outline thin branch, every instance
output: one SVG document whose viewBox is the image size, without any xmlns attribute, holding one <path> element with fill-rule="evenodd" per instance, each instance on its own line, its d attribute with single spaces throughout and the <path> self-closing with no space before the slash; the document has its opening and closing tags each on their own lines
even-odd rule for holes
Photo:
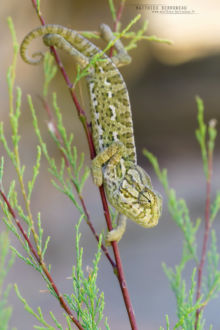
<svg viewBox="0 0 220 330">
<path fill-rule="evenodd" d="M 118 31 L 118 29 L 121 17 L 123 13 L 124 8 L 126 0 L 121 0 L 121 2 L 118 9 L 116 16 L 115 23 L 114 21 L 113 31 L 116 32 Z M 109 52 L 109 57 L 112 57 L 113 55 L 113 53 L 114 47 L 112 47 Z"/>
<path fill-rule="evenodd" d="M 203 272 L 206 256 L 207 250 L 207 246 L 209 235 L 211 225 L 210 218 L 210 205 L 211 203 L 210 198 L 211 188 L 211 184 L 213 161 L 213 154 L 212 150 L 209 150 L 208 157 L 208 174 L 206 182 L 206 194 L 205 215 L 205 228 L 203 240 L 202 251 L 201 259 L 199 264 L 198 267 L 197 288 L 196 301 L 200 298 L 201 294 Z M 199 316 L 201 309 L 197 309 L 196 313 L 195 330 L 197 329 L 198 322 Z"/>
<path fill-rule="evenodd" d="M 77 110 L 78 116 L 82 124 L 85 131 L 89 146 L 90 154 L 92 160 L 96 155 L 94 146 L 92 138 L 91 130 L 84 110 L 82 109 L 72 88 L 73 87 L 64 68 L 62 63 L 54 47 L 51 47 L 51 50 L 54 55 L 57 64 L 65 80 L 70 92 L 72 98 Z M 113 250 L 114 254 L 117 268 L 116 273 L 120 286 L 123 296 L 130 323 L 132 330 L 138 330 L 137 325 L 134 313 L 126 283 L 119 251 L 117 242 L 113 242 L 111 243 Z M 102 201 L 105 216 L 108 228 L 108 230 L 112 230 L 112 226 L 111 221 L 110 214 L 103 186 L 102 185 L 99 189 Z M 42 24 L 45 25 L 45 22 L 41 14 L 37 9 L 36 0 L 31 0 L 33 5 Z M 119 16 L 121 17 L 122 10 Z"/>
<path fill-rule="evenodd" d="M 96 231 L 91 220 L 91 218 L 82 195 L 81 195 L 76 187 L 75 183 L 72 181 L 73 184 L 83 209 L 86 217 L 86 221 L 97 241 L 98 243 L 99 241 L 99 236 Z M 53 126 L 53 130 L 61 146 L 64 147 L 63 141 L 56 124 L 53 114 L 51 109 L 46 101 L 47 100 L 42 99 L 44 106 L 45 109 L 48 115 L 50 122 Z M 113 268 L 114 272 L 116 268 L 117 267 L 115 263 L 108 252 L 108 251 L 104 244 L 102 242 L 101 247 L 103 252 L 111 264 Z M 66 167 L 69 167 L 70 165 L 69 161 L 65 153 L 60 149 L 61 153 L 64 158 Z"/>
<path fill-rule="evenodd" d="M 66 72 L 59 56 L 55 48 L 54 47 L 50 47 L 50 49 L 54 56 L 56 62 L 59 68 L 68 87 L 72 98 L 74 103 L 77 110 L 77 113 L 79 117 L 80 121 L 81 121 L 85 131 L 89 145 L 91 159 L 95 157 L 95 151 L 94 146 L 92 140 L 92 136 L 89 122 L 87 120 L 86 115 L 84 111 L 81 107 L 73 90 L 73 85 L 70 80 Z M 41 14 L 38 10 L 36 0 L 31 0 L 35 10 L 42 25 L 45 25 L 46 23 Z"/>
<path fill-rule="evenodd" d="M 136 330 L 138 329 L 134 312 L 130 298 L 126 282 L 124 273 L 121 259 L 117 242 L 113 241 L 111 243 L 113 250 L 117 267 L 117 272 L 116 274 L 118 278 L 120 286 L 123 296 L 127 312 L 129 317 L 130 323 L 132 330 Z M 111 221 L 110 214 L 103 185 L 102 185 L 99 189 L 102 201 L 104 213 L 105 216 L 108 229 L 110 231 L 113 229 Z"/>
<path fill-rule="evenodd" d="M 118 28 L 123 12 L 126 0 L 121 0 L 121 2 L 117 12 L 116 19 L 114 23 L 114 27 L 113 28 L 116 33 L 118 29 Z"/>
<path fill-rule="evenodd" d="M 59 291 L 53 279 L 46 266 L 46 265 L 41 257 L 35 249 L 28 237 L 20 222 L 15 213 L 9 201 L 6 196 L 2 190 L 0 190 L 0 193 L 2 197 L 8 208 L 8 210 L 16 223 L 16 224 L 24 239 L 27 243 L 30 250 L 37 262 L 42 269 L 47 278 L 57 297 L 59 301 L 61 306 L 69 316 L 74 324 L 79 328 L 77 329 L 83 330 L 83 328 L 77 319 L 75 318 L 70 309 L 66 303 L 63 297 Z"/>
<path fill-rule="evenodd" d="M 86 219 L 87 223 L 91 230 L 97 241 L 98 243 L 99 241 L 99 236 L 96 231 L 91 221 L 91 218 L 86 207 L 85 201 L 81 195 L 79 195 L 79 198 L 85 214 L 86 215 Z M 111 264 L 113 268 L 114 273 L 115 272 L 117 271 L 117 267 L 115 263 L 109 254 L 107 249 L 105 245 L 102 242 L 101 246 L 102 250 L 107 258 Z"/>
</svg>

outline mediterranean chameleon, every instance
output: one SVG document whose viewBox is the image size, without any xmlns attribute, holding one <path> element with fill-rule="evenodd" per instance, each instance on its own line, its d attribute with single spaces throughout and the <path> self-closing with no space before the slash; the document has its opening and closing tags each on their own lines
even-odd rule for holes
<svg viewBox="0 0 220 330">
<path fill-rule="evenodd" d="M 83 69 L 88 67 L 89 71 L 86 78 L 90 99 L 92 130 L 93 139 L 97 156 L 92 161 L 92 173 L 95 184 L 99 186 L 103 184 L 108 200 L 119 213 L 118 218 L 118 226 L 107 234 L 107 243 L 120 240 L 125 230 L 127 217 L 143 227 L 152 227 L 157 225 L 161 213 L 162 205 L 162 197 L 153 189 L 149 175 L 137 164 L 134 138 L 132 117 L 128 92 L 122 76 L 117 67 L 129 63 L 131 59 L 124 48 L 120 40 L 115 40 L 114 46 L 118 54 L 110 58 L 92 43 L 75 31 L 58 25 L 46 25 L 37 28 L 30 32 L 23 40 L 20 50 L 21 56 L 25 62 L 32 64 L 37 64 L 43 59 L 43 54 L 39 52 L 34 54 L 30 57 L 25 53 L 30 42 L 41 35 L 46 46 L 53 46 L 68 52 L 80 66 Z M 110 28 L 103 23 L 100 28 L 102 37 L 107 41 L 114 40 L 115 38 Z M 89 65 L 93 56 L 100 53 L 100 59 L 96 61 L 94 65 Z"/>
</svg>

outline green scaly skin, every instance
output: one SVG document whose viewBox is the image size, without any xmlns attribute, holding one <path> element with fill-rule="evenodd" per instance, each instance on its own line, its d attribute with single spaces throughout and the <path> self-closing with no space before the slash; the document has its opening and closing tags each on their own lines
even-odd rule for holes
<svg viewBox="0 0 220 330">
<path fill-rule="evenodd" d="M 93 140 L 97 155 L 92 163 L 92 173 L 95 184 L 99 186 L 103 184 L 109 201 L 119 213 L 119 219 L 122 223 L 114 230 L 107 234 L 107 241 L 120 240 L 125 230 L 125 219 L 127 217 L 143 227 L 152 227 L 157 225 L 161 213 L 162 205 L 162 197 L 153 189 L 149 175 L 137 164 L 133 128 L 132 116 L 128 92 L 123 78 L 116 65 L 120 65 L 120 59 L 116 56 L 110 59 L 107 55 L 103 54 L 100 59 L 90 69 L 90 73 L 86 77 L 90 98 Z M 27 48 L 31 40 L 43 35 L 44 43 L 48 46 L 54 46 L 68 52 L 83 69 L 88 65 L 94 55 L 102 52 L 96 46 L 75 31 L 58 25 L 46 25 L 32 31 L 26 36 L 21 45 L 20 52 L 24 61 L 31 64 L 38 64 L 44 56 L 40 53 L 36 53 L 30 58 L 26 53 Z M 108 26 L 102 25 L 103 34 L 108 34 L 109 30 Z M 123 51 L 121 43 L 119 46 Z M 111 39 L 113 34 L 109 34 Z"/>
</svg>

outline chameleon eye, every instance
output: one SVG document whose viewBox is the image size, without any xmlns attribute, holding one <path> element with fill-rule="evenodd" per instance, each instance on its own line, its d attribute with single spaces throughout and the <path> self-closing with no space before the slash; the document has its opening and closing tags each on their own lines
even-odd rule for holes
<svg viewBox="0 0 220 330">
<path fill-rule="evenodd" d="M 139 196 L 139 200 L 140 204 L 145 205 L 149 207 L 151 207 L 153 205 L 154 199 L 152 195 L 149 192 L 143 191 L 141 192 L 140 192 Z"/>
</svg>

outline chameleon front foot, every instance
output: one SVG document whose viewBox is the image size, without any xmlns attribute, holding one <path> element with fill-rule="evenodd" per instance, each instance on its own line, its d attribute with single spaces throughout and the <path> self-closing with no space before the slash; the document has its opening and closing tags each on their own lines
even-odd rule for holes
<svg viewBox="0 0 220 330">
<path fill-rule="evenodd" d="M 98 186 L 99 188 L 102 184 L 103 182 L 103 179 L 102 168 L 96 164 L 97 163 L 93 161 L 95 160 L 93 160 L 91 168 L 93 180 L 94 184 Z"/>
<path fill-rule="evenodd" d="M 122 214 L 119 214 L 118 217 L 118 223 L 117 227 L 109 232 L 108 233 L 106 237 L 106 245 L 108 246 L 114 241 L 119 242 L 121 239 L 125 231 L 126 227 L 126 216 Z"/>
<path fill-rule="evenodd" d="M 117 165 L 121 158 L 126 152 L 124 145 L 120 142 L 113 142 L 112 144 L 101 152 L 92 160 L 92 164 L 91 169 L 94 183 L 98 186 L 101 186 L 103 182 L 103 177 L 102 168 L 103 164 L 104 164 L 109 161 L 108 166 L 108 167 L 113 168 Z"/>
</svg>

